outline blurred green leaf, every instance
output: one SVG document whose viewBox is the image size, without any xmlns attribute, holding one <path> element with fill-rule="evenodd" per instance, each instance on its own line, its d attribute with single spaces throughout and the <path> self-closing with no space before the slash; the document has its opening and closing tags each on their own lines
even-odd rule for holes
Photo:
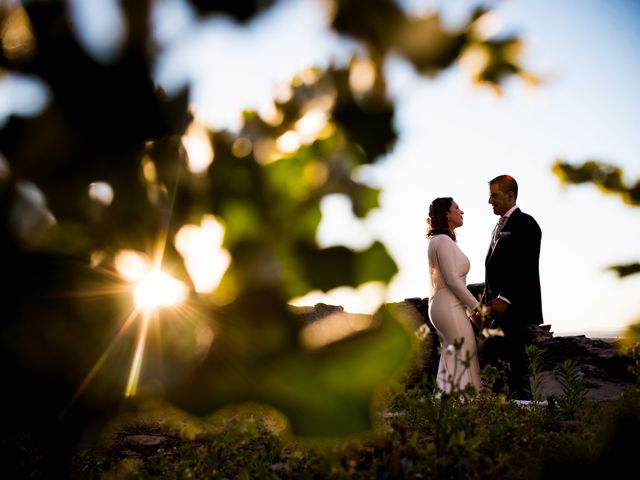
<svg viewBox="0 0 640 480">
<path fill-rule="evenodd" d="M 558 158 L 552 167 L 552 171 L 559 179 L 562 184 L 572 184 L 593 183 L 602 193 L 620 195 L 624 203 L 633 206 L 640 206 L 640 179 L 636 180 L 635 184 L 631 186 L 625 185 L 623 169 L 616 166 L 593 160 L 584 161 L 581 165 L 573 165 Z M 621 278 L 638 273 L 640 273 L 640 263 L 636 262 L 623 265 L 614 265 L 607 268 L 613 271 Z M 640 326 L 640 322 L 630 326 L 624 334 L 624 343 L 630 343 L 637 342 Z"/>
<path fill-rule="evenodd" d="M 208 359 L 193 372 L 193 376 L 173 386 L 167 396 L 174 404 L 188 411 L 203 415 L 212 413 L 227 402 L 258 401 L 277 408 L 288 417 L 293 434 L 316 437 L 337 437 L 365 432 L 373 427 L 375 413 L 372 409 L 376 392 L 395 379 L 412 360 L 414 337 L 403 322 L 400 311 L 386 305 L 375 314 L 372 327 L 316 350 L 293 347 L 270 359 L 264 359 L 252 369 L 241 368 L 244 364 L 230 360 L 228 370 L 214 369 Z M 347 322 L 349 314 L 341 314 Z"/>
<path fill-rule="evenodd" d="M 537 80 L 523 69 L 520 64 L 520 58 L 523 48 L 523 43 L 520 38 L 514 36 L 510 36 L 505 38 L 499 39 L 473 42 L 467 47 L 469 52 L 473 52 L 466 58 L 473 57 L 469 62 L 472 80 L 479 84 L 491 85 L 496 91 L 500 92 L 500 84 L 508 77 L 514 75 L 520 75 L 527 79 L 533 83 L 537 83 Z"/>
<path fill-rule="evenodd" d="M 379 54 L 386 52 L 393 44 L 396 31 L 406 20 L 404 13 L 393 0 L 343 0 L 336 2 L 336 12 L 331 24 L 332 28 L 341 33 L 365 42 Z"/>
<path fill-rule="evenodd" d="M 402 54 L 416 66 L 421 72 L 432 75 L 450 66 L 460 55 L 463 48 L 468 40 L 466 33 L 447 32 L 444 28 L 438 14 L 434 14 L 427 17 L 412 19 L 406 23 L 397 40 L 397 47 Z"/>
<path fill-rule="evenodd" d="M 380 281 L 387 284 L 398 271 L 397 265 L 385 248 L 380 242 L 375 242 L 365 250 L 357 251 L 341 246 L 331 247 L 319 250 L 304 244 L 298 245 L 298 252 L 301 264 L 312 289 L 318 288 L 325 291 L 344 285 L 355 287 L 371 281 Z"/>
<path fill-rule="evenodd" d="M 636 322 L 628 326 L 625 331 L 623 335 L 623 346 L 628 348 L 629 347 L 636 346 L 640 345 L 640 322 Z"/>
<path fill-rule="evenodd" d="M 388 252 L 385 246 L 381 242 L 376 241 L 367 249 L 358 254 L 356 271 L 357 270 L 356 280 L 358 285 L 373 281 L 380 281 L 385 283 L 389 283 L 393 277 L 398 271 L 397 265 Z"/>
<path fill-rule="evenodd" d="M 609 269 L 615 271 L 620 278 L 625 277 L 636 273 L 640 273 L 640 263 L 634 263 L 623 265 L 618 265 L 610 266 Z"/>
<path fill-rule="evenodd" d="M 370 211 L 380 207 L 379 202 L 380 190 L 362 185 L 358 185 L 355 195 L 350 195 L 352 202 L 352 208 L 354 215 L 360 218 L 364 218 Z"/>
<path fill-rule="evenodd" d="M 637 179 L 634 185 L 626 185 L 624 179 L 624 171 L 619 167 L 602 162 L 591 160 L 586 161 L 580 165 L 573 165 L 558 158 L 552 167 L 552 171 L 559 179 L 564 184 L 571 184 L 592 183 L 604 193 L 611 194 L 616 194 L 620 196 L 624 203 L 634 206 L 640 206 L 640 179 Z"/>
<path fill-rule="evenodd" d="M 306 326 L 288 310 L 287 300 L 315 289 L 327 290 L 371 282 L 388 283 L 399 269 L 380 241 L 359 252 L 340 246 L 320 248 L 316 241 L 322 199 L 334 193 L 348 196 L 355 216 L 362 218 L 378 207 L 380 190 L 358 180 L 357 168 L 377 161 L 392 149 L 398 136 L 393 124 L 394 106 L 388 97 L 383 66 L 388 53 L 395 51 L 407 56 L 422 72 L 447 68 L 463 53 L 462 44 L 470 38 L 469 25 L 454 33 L 444 31 L 437 14 L 429 19 L 410 19 L 393 0 L 355 0 L 336 2 L 331 27 L 364 43 L 364 53 L 344 67 L 308 68 L 291 80 L 291 97 L 275 100 L 271 119 L 246 110 L 240 132 L 206 131 L 215 155 L 205 173 L 189 171 L 183 137 L 193 119 L 188 88 L 169 96 L 154 83 L 152 71 L 160 53 L 152 48 L 150 14 L 154 2 L 123 2 L 122 11 L 129 29 L 120 55 L 107 64 L 94 61 L 79 45 L 68 21 L 65 1 L 16 3 L 23 54 L 7 57 L 7 28 L 0 29 L 0 65 L 44 80 L 52 98 L 44 113 L 28 118 L 10 117 L 0 132 L 0 151 L 7 164 L 0 177 L 0 264 L 9 283 L 0 336 L 0 358 L 6 383 L 12 386 L 7 439 L 24 429 L 38 437 L 38 445 L 53 463 L 44 476 L 67 478 L 65 472 L 56 469 L 90 422 L 120 405 L 141 323 L 133 312 L 132 284 L 124 282 L 114 267 L 114 256 L 120 249 L 135 249 L 152 256 L 161 249 L 163 268 L 189 285 L 185 264 L 173 241 L 182 226 L 201 223 L 203 215 L 214 214 L 224 227 L 223 245 L 232 261 L 215 292 L 194 293 L 180 309 L 165 309 L 151 323 L 141 373 L 142 386 L 159 394 L 164 387 L 190 412 L 207 414 L 232 402 L 259 401 L 280 408 L 290 419 L 294 433 L 335 436 L 367 430 L 372 424 L 371 402 L 376 389 L 391 380 L 411 351 L 413 335 L 403 328 L 401 314 L 383 307 L 370 327 L 319 348 L 302 345 L 300 337 Z M 210 14 L 225 14 L 246 22 L 274 1 L 210 2 L 191 0 L 203 23 Z M 503 59 L 485 73 L 486 81 L 499 81 L 504 74 L 522 72 L 508 45 L 495 44 L 496 56 Z M 38 214 L 22 210 L 20 192 L 27 184 L 39 199 Z M 98 201 L 87 193 L 92 182 L 103 182 L 114 192 L 111 201 Z M 311 113 L 322 120 L 315 134 L 303 133 L 299 122 Z M 36 223 L 31 228 L 44 236 L 23 234 L 15 221 Z M 71 397 L 76 403 L 62 422 L 57 415 Z M 282 146 L 284 134 L 300 142 Z M 50 227 L 43 219 L 57 222 Z"/>
<path fill-rule="evenodd" d="M 371 163 L 379 156 L 390 150 L 397 137 L 393 124 L 394 108 L 388 100 L 374 91 L 369 93 L 361 99 L 356 99 L 349 86 L 348 71 L 334 71 L 333 76 L 337 91 L 337 98 L 333 113 L 333 119 L 339 126 L 343 128 L 348 139 L 361 147 L 365 153 L 367 162 Z"/>
</svg>

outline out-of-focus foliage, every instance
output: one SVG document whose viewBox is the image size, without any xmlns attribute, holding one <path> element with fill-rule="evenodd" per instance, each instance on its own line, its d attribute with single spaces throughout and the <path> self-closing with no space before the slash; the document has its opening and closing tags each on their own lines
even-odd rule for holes
<svg viewBox="0 0 640 480">
<path fill-rule="evenodd" d="M 624 171 L 619 167 L 605 163 L 591 160 L 585 162 L 581 165 L 573 165 L 558 159 L 551 169 L 563 184 L 572 184 L 591 183 L 597 186 L 603 193 L 619 195 L 625 204 L 636 207 L 640 206 L 640 178 L 632 185 L 627 185 L 624 180 Z M 640 263 L 634 262 L 629 264 L 609 266 L 609 269 L 615 272 L 621 278 L 638 273 L 640 273 Z M 640 338 L 638 334 L 640 330 L 640 322 L 629 326 L 624 334 L 624 343 L 628 346 L 638 345 Z"/>
<path fill-rule="evenodd" d="M 640 273 L 640 263 L 634 263 L 623 265 L 616 265 L 609 267 L 609 268 L 617 273 L 619 277 L 623 277 L 631 275 L 636 273 Z"/>
<path fill-rule="evenodd" d="M 601 162 L 590 160 L 585 162 L 581 165 L 573 165 L 558 159 L 552 167 L 552 171 L 560 180 L 563 185 L 572 184 L 593 183 L 602 193 L 619 195 L 625 204 L 633 206 L 640 206 L 640 179 L 637 179 L 634 185 L 627 185 L 624 180 L 624 171 L 619 167 Z M 640 272 L 640 265 L 636 262 L 623 265 L 615 265 L 608 268 L 617 273 L 620 278 Z"/>
<path fill-rule="evenodd" d="M 11 116 L 0 131 L 0 262 L 4 279 L 0 351 L 9 421 L 3 430 L 8 439 L 25 432 L 47 448 L 42 469 L 62 472 L 69 450 L 95 420 L 129 405 L 122 397 L 135 346 L 147 345 L 140 372 L 140 390 L 165 397 L 192 413 L 208 414 L 230 402 L 263 401 L 283 410 L 295 434 L 341 436 L 371 428 L 374 393 L 410 362 L 413 340 L 400 313 L 384 307 L 363 327 L 355 328 L 321 346 L 309 347 L 303 341 L 307 326 L 287 308 L 290 299 L 313 290 L 391 281 L 398 268 L 381 242 L 357 252 L 343 246 L 321 248 L 316 241 L 321 199 L 336 192 L 349 198 L 355 215 L 361 219 L 378 206 L 379 190 L 355 179 L 358 167 L 375 162 L 392 148 L 397 136 L 393 126 L 394 105 L 388 100 L 381 66 L 388 52 L 403 54 L 424 74 L 434 75 L 478 47 L 485 52 L 473 60 L 472 78 L 498 89 L 504 76 L 522 74 L 516 50 L 500 46 L 518 40 L 490 40 L 477 33 L 478 21 L 489 12 L 476 12 L 459 32 L 446 32 L 437 15 L 411 19 L 393 1 L 335 1 L 330 29 L 361 41 L 367 51 L 345 66 L 303 72 L 292 81 L 288 100 L 275 100 L 272 119 L 247 111 L 239 133 L 203 129 L 191 115 L 188 87 L 170 97 L 152 80 L 151 68 L 160 54 L 150 36 L 151 1 L 127 0 L 120 2 L 128 33 L 118 54 L 111 61 L 97 61 L 83 49 L 70 25 L 65 1 L 3 2 L 0 8 L 0 74 L 21 73 L 41 79 L 52 94 L 47 109 L 32 117 Z M 140 251 L 193 289 L 180 309 L 165 309 L 150 317 L 148 333 L 134 307 L 131 285 L 116 270 L 116 255 L 123 249 Z M 205 262 L 204 254 L 188 264 L 175 239 L 185 226 L 196 227 L 212 216 L 222 228 L 221 246 L 231 259 L 214 291 L 196 293 L 192 267 Z M 247 22 L 269 7 L 271 1 L 209 2 L 191 0 L 201 22 L 220 13 Z M 214 160 L 201 172 L 188 165 L 194 159 L 184 142 L 198 126 Z"/>
<path fill-rule="evenodd" d="M 625 346 L 640 345 L 640 322 L 629 326 L 625 333 Z"/>
<path fill-rule="evenodd" d="M 494 39 L 487 31 L 487 19 L 493 14 L 485 8 L 478 8 L 470 14 L 468 22 L 454 31 L 445 28 L 438 13 L 434 12 L 427 15 L 414 17 L 407 16 L 393 0 L 347 0 L 335 2 L 336 12 L 332 25 L 337 31 L 363 41 L 368 48 L 374 61 L 381 62 L 389 51 L 399 54 L 411 62 L 417 70 L 427 75 L 435 75 L 460 60 L 473 82 L 487 86 L 499 93 L 501 89 L 501 82 L 510 76 L 515 75 L 535 85 L 540 81 L 521 65 L 522 40 L 514 35 Z"/>
<path fill-rule="evenodd" d="M 195 7 L 199 14 L 205 16 L 208 14 L 213 14 L 218 13 L 230 15 L 235 18 L 241 21 L 245 21 L 249 20 L 258 13 L 273 4 L 275 0 L 190 0 L 190 3 Z"/>
<path fill-rule="evenodd" d="M 600 189 L 603 193 L 619 195 L 625 204 L 633 206 L 640 206 L 640 178 L 632 185 L 626 184 L 624 178 L 624 171 L 619 167 L 599 161 L 589 160 L 580 165 L 573 165 L 558 158 L 552 168 L 553 173 L 558 177 L 563 184 L 572 184 L 591 183 Z"/>
<path fill-rule="evenodd" d="M 291 338 L 281 320 L 287 316 L 284 311 L 276 318 L 263 317 L 262 321 L 282 325 L 281 333 L 265 325 L 255 332 L 255 344 L 245 346 L 244 356 L 239 354 L 232 344 L 218 344 L 204 362 L 186 370 L 188 376 L 182 379 L 182 387 L 174 392 L 172 400 L 187 410 L 203 416 L 226 405 L 250 400 L 264 403 L 275 407 L 287 415 L 293 432 L 299 435 L 339 437 L 368 431 L 373 425 L 371 398 L 378 387 L 388 381 L 407 361 L 406 353 L 411 347 L 412 340 L 397 320 L 398 313 L 390 306 L 385 306 L 372 319 L 372 326 L 355 335 L 319 348 L 295 348 L 297 338 Z M 242 329 L 255 327 L 249 315 L 253 315 L 253 305 L 234 305 L 228 318 L 219 319 L 221 332 L 229 339 L 241 340 L 245 334 Z M 336 313 L 334 317 L 324 321 L 349 322 L 349 314 Z"/>
</svg>

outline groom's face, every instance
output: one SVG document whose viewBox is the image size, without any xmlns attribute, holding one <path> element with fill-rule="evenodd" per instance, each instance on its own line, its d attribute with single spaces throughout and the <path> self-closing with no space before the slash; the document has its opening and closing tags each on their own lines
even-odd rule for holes
<svg viewBox="0 0 640 480">
<path fill-rule="evenodd" d="M 490 185 L 489 199 L 488 202 L 492 206 L 494 214 L 501 216 L 505 214 L 514 204 L 513 198 L 513 194 L 511 192 L 505 193 L 501 192 L 498 183 Z"/>
</svg>

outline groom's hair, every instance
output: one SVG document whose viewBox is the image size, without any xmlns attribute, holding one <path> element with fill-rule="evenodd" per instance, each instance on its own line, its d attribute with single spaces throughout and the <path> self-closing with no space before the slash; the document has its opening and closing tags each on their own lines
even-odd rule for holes
<svg viewBox="0 0 640 480">
<path fill-rule="evenodd" d="M 489 184 L 490 186 L 496 184 L 497 184 L 500 191 L 505 194 L 509 192 L 513 192 L 515 199 L 518 195 L 518 185 L 514 177 L 510 175 L 499 175 L 490 181 Z"/>
</svg>

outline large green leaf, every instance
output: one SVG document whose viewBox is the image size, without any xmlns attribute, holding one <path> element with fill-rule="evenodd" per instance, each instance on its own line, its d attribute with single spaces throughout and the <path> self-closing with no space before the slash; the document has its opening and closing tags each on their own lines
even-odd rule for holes
<svg viewBox="0 0 640 480">
<path fill-rule="evenodd" d="M 372 411 L 376 392 L 387 385 L 410 364 L 414 350 L 414 337 L 408 328 L 402 313 L 391 305 L 382 307 L 372 319 L 372 327 L 315 350 L 300 345 L 293 345 L 268 357 L 261 355 L 261 360 L 247 367 L 247 363 L 236 362 L 232 357 L 216 354 L 216 341 L 212 345 L 210 357 L 181 381 L 174 384 L 168 392 L 168 399 L 183 410 L 201 415 L 208 415 L 231 402 L 258 401 L 277 408 L 289 419 L 292 432 L 297 435 L 316 437 L 336 437 L 365 432 L 374 426 L 376 412 Z M 253 334 L 258 341 L 278 335 L 267 335 L 268 326 Z M 340 321 L 349 322 L 349 314 L 341 313 Z"/>
<path fill-rule="evenodd" d="M 398 271 L 397 265 L 385 248 L 380 242 L 375 242 L 369 247 L 361 251 L 357 251 L 341 246 L 329 247 L 321 250 L 303 243 L 298 246 L 298 257 L 312 288 L 327 291 L 342 285 L 355 287 L 371 281 L 389 282 Z"/>
<path fill-rule="evenodd" d="M 0 179 L 0 264 L 9 284 L 0 333 L 0 356 L 11 412 L 5 441 L 25 430 L 37 437 L 35 444 L 52 460 L 64 462 L 67 453 L 90 419 L 109 414 L 120 401 L 129 370 L 137 327 L 118 333 L 123 323 L 138 327 L 140 322 L 126 319 L 133 308 L 130 288 L 112 268 L 113 252 L 126 247 L 150 252 L 162 246 L 165 266 L 185 280 L 184 266 L 171 241 L 182 225 L 199 222 L 203 214 L 215 214 L 225 224 L 224 246 L 233 258 L 219 288 L 211 294 L 194 294 L 182 308 L 164 311 L 150 333 L 141 373 L 143 384 L 160 392 L 165 384 L 170 396 L 192 413 L 206 414 L 235 401 L 257 400 L 281 409 L 290 419 L 293 432 L 308 435 L 340 435 L 366 430 L 372 423 L 371 404 L 375 391 L 394 376 L 411 350 L 412 335 L 404 329 L 399 313 L 382 308 L 369 328 L 322 347 L 305 346 L 299 339 L 307 327 L 286 308 L 291 295 L 372 281 L 388 282 L 398 269 L 383 245 L 377 242 L 360 252 L 337 246 L 325 250 L 315 244 L 322 198 L 337 192 L 350 197 L 355 215 L 363 218 L 378 205 L 379 190 L 356 180 L 355 169 L 379 159 L 395 143 L 394 106 L 387 97 L 382 65 L 405 27 L 415 26 L 421 40 L 423 22 L 410 23 L 398 5 L 390 0 L 336 2 L 334 29 L 366 43 L 362 65 L 373 67 L 374 82 L 362 92 L 350 84 L 351 68 L 306 71 L 293 81 L 291 99 L 274 103 L 282 121 L 267 122 L 254 112 L 246 112 L 240 133 L 209 132 L 216 158 L 204 176 L 187 170 L 181 138 L 191 118 L 187 88 L 170 99 L 153 83 L 151 70 L 159 51 L 150 50 L 150 2 L 123 2 L 128 34 L 120 54 L 109 63 L 98 63 L 83 51 L 69 25 L 64 1 L 15 3 L 22 54 L 10 57 L 4 48 L 0 61 L 7 69 L 40 77 L 50 88 L 51 100 L 43 114 L 28 118 L 11 117 L 0 131 L 0 150 L 8 165 Z M 32 182 L 45 194 L 40 210 L 58 221 L 43 240 L 19 238 L 14 219 L 32 220 L 31 214 L 21 210 L 18 180 Z M 307 141 L 297 150 L 261 156 L 262 146 L 272 146 L 309 111 L 319 110 L 328 117 L 321 136 Z M 404 51 L 416 65 L 449 65 L 458 53 L 459 39 L 447 36 L 425 57 L 426 42 L 417 41 L 418 50 Z M 244 22 L 271 1 L 209 2 L 191 1 L 201 14 L 225 12 Z M 89 184 L 100 180 L 113 187 L 113 201 L 104 205 L 87 198 Z M 70 396 L 74 398 L 75 427 L 56 417 Z M 68 478 L 64 471 L 43 468 L 44 476 Z M 0 32 L 2 45 L 8 47 L 8 26 Z M 245 148 L 233 148 L 240 139 Z"/>
<path fill-rule="evenodd" d="M 363 150 L 369 163 L 373 162 L 381 155 L 389 151 L 393 146 L 397 138 L 397 134 L 393 125 L 394 106 L 387 100 L 383 89 L 382 94 L 375 91 L 361 99 L 356 99 L 349 84 L 348 71 L 336 70 L 332 74 L 336 86 L 337 96 L 336 102 L 333 112 L 333 120 L 343 129 L 348 140 L 360 146 Z"/>
<path fill-rule="evenodd" d="M 378 281 L 386 283 L 390 282 L 394 275 L 398 273 L 397 265 L 388 252 L 388 251 L 382 242 L 376 241 L 367 249 L 358 253 L 356 261 L 356 280 L 358 285 L 373 281 Z"/>
</svg>

